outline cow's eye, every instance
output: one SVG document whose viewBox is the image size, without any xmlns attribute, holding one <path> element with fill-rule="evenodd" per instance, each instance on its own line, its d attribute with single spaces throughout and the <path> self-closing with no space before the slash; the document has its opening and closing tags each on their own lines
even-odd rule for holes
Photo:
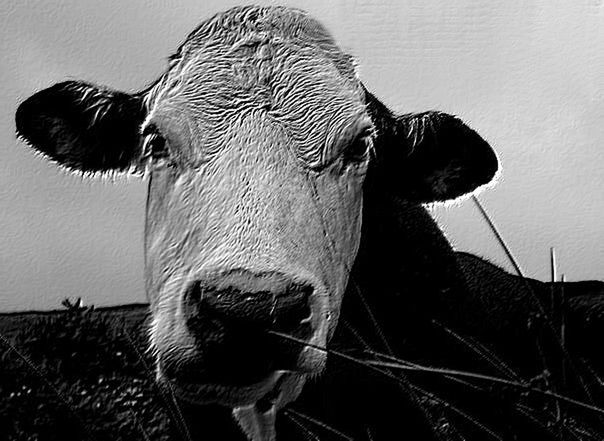
<svg viewBox="0 0 604 441">
<path fill-rule="evenodd" d="M 144 133 L 143 131 L 144 141 L 143 152 L 144 156 L 152 160 L 162 160 L 168 158 L 170 154 L 166 140 L 155 125 L 151 124 L 145 128 Z"/>
<path fill-rule="evenodd" d="M 367 159 L 367 158 L 372 146 L 371 133 L 370 131 L 364 131 L 358 135 L 345 151 L 345 155 L 347 160 L 353 162 L 361 162 Z"/>
</svg>

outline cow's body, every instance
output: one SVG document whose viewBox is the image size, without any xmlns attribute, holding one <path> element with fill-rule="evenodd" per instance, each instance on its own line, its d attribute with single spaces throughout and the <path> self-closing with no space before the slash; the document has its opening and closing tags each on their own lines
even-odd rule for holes
<svg viewBox="0 0 604 441">
<path fill-rule="evenodd" d="M 159 380 L 169 384 L 179 396 L 206 414 L 205 435 L 224 440 L 227 427 L 239 425 L 250 440 L 294 439 L 282 417 L 292 405 L 316 410 L 322 418 L 360 438 L 389 439 L 401 411 L 422 415 L 410 388 L 382 378 L 347 386 L 342 369 L 363 378 L 360 368 L 326 356 L 326 349 L 368 350 L 431 361 L 445 358 L 433 344 L 434 320 L 463 329 L 490 327 L 468 291 L 467 280 L 452 249 L 421 203 L 455 199 L 490 181 L 498 168 L 496 155 L 481 137 L 455 117 L 438 112 L 396 115 L 384 106 L 359 82 L 350 56 L 342 52 L 320 24 L 301 11 L 284 8 L 239 7 L 218 15 L 196 28 L 171 60 L 167 71 L 151 88 L 136 94 L 121 93 L 78 82 L 61 83 L 31 97 L 18 108 L 17 131 L 38 150 L 69 168 L 86 172 L 134 169 L 150 175 L 145 234 L 146 286 L 153 316 L 150 336 Z"/>
</svg>

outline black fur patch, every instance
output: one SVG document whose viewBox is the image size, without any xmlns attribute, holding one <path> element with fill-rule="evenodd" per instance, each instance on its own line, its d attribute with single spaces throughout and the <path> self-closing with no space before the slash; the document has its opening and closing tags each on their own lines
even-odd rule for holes
<svg viewBox="0 0 604 441">
<path fill-rule="evenodd" d="M 141 147 L 139 130 L 146 113 L 142 99 L 138 96 L 106 89 L 82 82 L 69 81 L 54 85 L 33 95 L 21 104 L 16 113 L 16 124 L 17 134 L 40 152 L 68 168 L 85 172 L 94 172 L 127 169 L 140 154 Z"/>
<path fill-rule="evenodd" d="M 455 116 L 435 111 L 431 111 L 418 114 L 404 115 L 398 118 L 399 130 L 409 151 L 408 159 L 404 161 L 396 179 L 402 184 L 401 188 L 410 189 L 409 197 L 422 202 L 443 201 L 455 198 L 470 192 L 491 181 L 498 169 L 498 160 L 490 145 L 477 133 Z"/>
<path fill-rule="evenodd" d="M 491 181 L 498 169 L 498 161 L 494 152 L 484 139 L 455 116 L 436 111 L 396 116 L 372 94 L 365 89 L 367 108 L 376 128 L 376 138 L 375 142 L 376 160 L 372 167 L 381 171 L 373 174 L 400 192 L 399 197 L 420 202 L 444 201 L 461 196 Z"/>
</svg>

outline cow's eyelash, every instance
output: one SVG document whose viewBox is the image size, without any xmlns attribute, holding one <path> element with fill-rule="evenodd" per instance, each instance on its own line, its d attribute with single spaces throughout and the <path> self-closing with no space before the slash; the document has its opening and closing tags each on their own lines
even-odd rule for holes
<svg viewBox="0 0 604 441">
<path fill-rule="evenodd" d="M 345 158 L 350 161 L 357 162 L 365 160 L 373 148 L 373 131 L 370 129 L 366 129 L 357 134 L 353 140 L 346 148 L 344 151 Z"/>
<path fill-rule="evenodd" d="M 147 159 L 151 160 L 164 159 L 170 156 L 168 145 L 168 142 L 155 125 L 151 124 L 144 129 L 143 134 L 144 139 L 143 144 L 143 156 Z"/>
</svg>

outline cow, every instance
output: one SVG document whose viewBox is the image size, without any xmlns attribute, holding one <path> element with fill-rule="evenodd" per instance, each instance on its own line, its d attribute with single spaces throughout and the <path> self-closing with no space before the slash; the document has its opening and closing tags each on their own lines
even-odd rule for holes
<svg viewBox="0 0 604 441">
<path fill-rule="evenodd" d="M 152 315 L 148 341 L 156 362 L 157 381 L 168 385 L 202 422 L 198 439 L 291 440 L 300 436 L 284 416 L 293 405 L 315 414 L 358 439 L 392 439 L 392 430 L 400 430 L 399 415 L 426 417 L 410 391 L 384 379 L 350 386 L 341 369 L 344 361 L 327 356 L 327 351 L 346 347 L 354 333 L 367 348 L 412 356 L 407 345 L 410 336 L 429 334 L 433 322 L 489 325 L 467 294 L 468 284 L 457 255 L 422 204 L 456 199 L 490 183 L 498 170 L 498 157 L 486 141 L 457 117 L 438 111 L 398 114 L 385 107 L 359 80 L 352 57 L 340 50 L 326 29 L 302 10 L 279 7 L 236 7 L 206 20 L 186 38 L 159 79 L 140 92 L 127 93 L 79 81 L 65 81 L 34 94 L 20 105 L 16 114 L 17 133 L 37 151 L 66 169 L 86 175 L 128 173 L 149 177 L 144 244 L 146 289 Z"/>
</svg>

